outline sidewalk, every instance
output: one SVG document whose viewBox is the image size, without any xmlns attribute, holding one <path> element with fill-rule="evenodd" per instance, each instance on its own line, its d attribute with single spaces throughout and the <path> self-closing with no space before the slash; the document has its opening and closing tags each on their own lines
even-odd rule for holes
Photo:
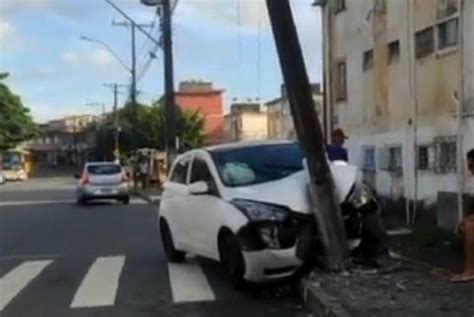
<svg viewBox="0 0 474 317">
<path fill-rule="evenodd" d="M 462 244 L 454 234 L 435 228 L 426 228 L 414 228 L 412 234 L 403 234 L 390 237 L 393 255 L 401 261 L 401 266 L 392 272 L 364 272 L 355 270 L 343 272 L 338 274 L 327 274 L 320 272 L 313 272 L 311 276 L 302 282 L 301 291 L 306 304 L 311 311 L 317 316 L 402 316 L 406 317 L 423 316 L 435 317 L 439 316 L 474 317 L 474 283 L 460 284 L 453 284 L 449 280 L 452 273 L 461 271 L 463 264 Z"/>
<path fill-rule="evenodd" d="M 149 188 L 145 190 L 141 189 L 142 188 L 138 188 L 134 190 L 134 195 L 139 197 L 152 204 L 159 205 L 159 204 L 161 197 L 161 189 L 157 188 Z"/>
</svg>

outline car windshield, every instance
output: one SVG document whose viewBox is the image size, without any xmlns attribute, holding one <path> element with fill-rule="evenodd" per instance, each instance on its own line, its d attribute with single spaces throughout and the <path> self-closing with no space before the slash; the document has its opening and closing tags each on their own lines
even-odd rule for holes
<svg viewBox="0 0 474 317">
<path fill-rule="evenodd" d="M 248 186 L 282 179 L 303 169 L 303 154 L 298 144 L 287 144 L 263 145 L 231 149 L 215 150 L 211 150 L 210 153 L 214 161 L 221 179 L 225 186 L 232 187 Z"/>
<path fill-rule="evenodd" d="M 87 168 L 87 172 L 92 175 L 113 175 L 121 173 L 122 169 L 119 165 L 111 164 L 109 165 L 89 165 Z"/>
</svg>

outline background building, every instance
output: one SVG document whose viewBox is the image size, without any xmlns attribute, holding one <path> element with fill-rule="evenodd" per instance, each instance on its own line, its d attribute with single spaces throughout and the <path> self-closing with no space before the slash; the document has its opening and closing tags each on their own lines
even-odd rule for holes
<svg viewBox="0 0 474 317">
<path fill-rule="evenodd" d="M 211 144 L 222 143 L 224 140 L 224 105 L 223 96 L 224 90 L 220 89 L 214 89 L 212 82 L 196 81 L 182 81 L 179 86 L 179 90 L 175 94 L 175 102 L 182 110 L 194 112 L 198 110 L 205 120 L 205 124 L 206 144 Z"/>
<path fill-rule="evenodd" d="M 225 133 L 228 141 L 240 141 L 266 139 L 268 136 L 268 132 L 267 113 L 260 111 L 260 104 L 256 103 L 236 103 L 231 106 L 231 110 L 229 114 L 225 116 Z"/>
<path fill-rule="evenodd" d="M 281 97 L 275 99 L 265 103 L 268 115 L 268 138 L 273 139 L 296 139 L 296 134 L 291 114 L 289 102 L 286 91 L 285 86 L 281 84 Z M 316 111 L 319 117 L 321 123 L 323 118 L 323 96 L 320 84 L 311 84 L 311 87 L 313 95 L 313 99 L 315 103 Z"/>
<path fill-rule="evenodd" d="M 348 144 L 350 161 L 363 167 L 365 179 L 374 185 L 384 198 L 389 213 L 409 222 L 416 218 L 434 222 L 443 227 L 453 229 L 462 215 L 457 208 L 457 193 L 468 189 L 474 181 L 467 173 L 464 158 L 468 150 L 474 147 L 474 60 L 473 37 L 474 23 L 474 1 L 468 0 L 331 0 L 318 2 L 322 5 L 324 50 L 325 79 L 329 88 L 327 93 L 328 107 L 327 121 L 331 127 L 341 126 L 350 137 Z M 463 114 L 459 118 L 459 108 Z"/>
<path fill-rule="evenodd" d="M 92 115 L 78 115 L 50 121 L 40 126 L 41 133 L 38 137 L 25 143 L 25 147 L 32 151 L 37 161 L 40 166 L 75 166 L 83 164 L 86 161 L 94 158 L 96 145 L 96 135 L 95 131 L 88 129 L 97 121 L 97 117 Z"/>
</svg>

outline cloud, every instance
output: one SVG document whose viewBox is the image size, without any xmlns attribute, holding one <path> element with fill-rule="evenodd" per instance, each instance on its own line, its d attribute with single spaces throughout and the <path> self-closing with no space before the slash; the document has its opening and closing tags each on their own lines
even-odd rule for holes
<svg viewBox="0 0 474 317">
<path fill-rule="evenodd" d="M 22 40 L 20 39 L 22 38 L 19 33 L 15 26 L 7 21 L 3 20 L 0 19 L 0 47 L 5 48 L 10 48 L 15 47 L 21 44 Z"/>
<path fill-rule="evenodd" d="M 59 15 L 72 17 L 74 16 L 78 17 L 83 15 L 86 11 L 88 7 L 81 4 L 84 0 L 79 1 L 65 0 L 1 0 L 0 9 L 3 16 L 11 16 L 26 13 L 33 13 L 38 14 L 38 12 L 47 12 L 54 13 Z"/>
<path fill-rule="evenodd" d="M 82 51 L 69 51 L 62 54 L 61 59 L 63 62 L 72 64 L 79 65 L 94 67 L 98 67 L 103 69 L 116 66 L 118 62 L 116 60 L 113 55 L 104 49 L 94 49 L 96 50 L 86 52 Z"/>
</svg>

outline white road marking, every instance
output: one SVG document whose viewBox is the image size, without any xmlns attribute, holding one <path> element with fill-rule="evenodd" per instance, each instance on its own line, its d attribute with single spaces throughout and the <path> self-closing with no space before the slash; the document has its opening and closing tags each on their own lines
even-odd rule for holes
<svg viewBox="0 0 474 317">
<path fill-rule="evenodd" d="M 43 200 L 23 201 L 8 201 L 0 202 L 0 207 L 9 206 L 18 206 L 37 205 L 42 205 L 63 204 L 68 204 L 76 202 L 74 201 L 76 200 L 68 199 L 65 199 L 61 200 Z"/>
<path fill-rule="evenodd" d="M 36 259 L 34 260 L 45 259 L 53 259 L 57 258 L 61 256 L 60 254 L 15 254 L 17 255 L 1 256 L 0 257 L 0 261 L 20 260 L 31 260 Z"/>
<path fill-rule="evenodd" d="M 76 200 L 70 199 L 63 199 L 61 200 L 44 200 L 22 201 L 8 201 L 0 202 L 0 207 L 4 207 L 11 206 L 9 207 L 20 206 L 43 205 L 49 205 L 68 204 L 72 204 L 76 203 Z M 150 203 L 140 199 L 133 199 L 129 202 L 133 205 L 146 205 Z"/>
<path fill-rule="evenodd" d="M 71 305 L 72 308 L 110 306 L 114 305 L 120 276 L 125 260 L 125 256 L 113 256 L 109 257 L 98 257 L 90 268 L 75 295 Z"/>
<path fill-rule="evenodd" d="M 211 301 L 215 301 L 215 296 L 208 282 L 206 277 L 197 261 L 189 259 L 184 263 L 178 264 L 168 263 L 170 283 L 172 290 L 173 300 L 175 303 L 186 302 Z"/>
<path fill-rule="evenodd" d="M 30 261 L 23 263 L 8 273 L 2 278 L 0 280 L 0 311 L 2 311 L 5 307 L 15 296 L 44 270 L 47 266 L 53 262 L 52 260 L 44 260 L 40 261 Z"/>
</svg>

